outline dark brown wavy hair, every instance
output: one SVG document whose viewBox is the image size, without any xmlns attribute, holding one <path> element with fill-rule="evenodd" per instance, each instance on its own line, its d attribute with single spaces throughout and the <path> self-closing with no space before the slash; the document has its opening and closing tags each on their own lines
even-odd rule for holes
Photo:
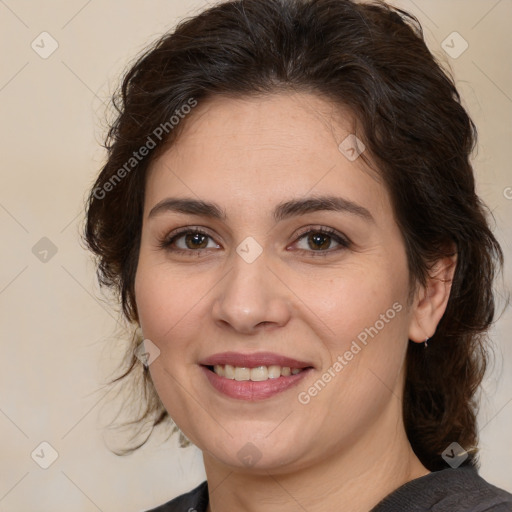
<svg viewBox="0 0 512 512">
<path fill-rule="evenodd" d="M 477 195 L 470 157 L 476 141 L 476 128 L 463 107 L 453 81 L 428 50 L 417 18 L 381 2 L 359 3 L 349 0 L 235 0 L 218 4 L 183 22 L 153 45 L 131 66 L 114 98 L 116 113 L 106 140 L 108 158 L 88 196 L 85 242 L 97 257 L 99 283 L 117 292 L 125 318 L 136 327 L 138 320 L 134 289 L 141 233 L 146 174 L 155 156 L 177 140 L 181 129 L 194 112 L 185 106 L 218 95 L 245 97 L 291 91 L 317 94 L 352 112 L 362 129 L 360 136 L 391 197 L 395 215 L 405 242 L 411 283 L 426 283 L 431 263 L 457 249 L 457 263 L 447 309 L 427 347 L 410 342 L 407 354 L 403 415 L 408 438 L 419 459 L 431 472 L 447 466 L 440 454 L 455 440 L 470 454 L 463 464 L 477 467 L 477 391 L 485 371 L 489 354 L 487 332 L 495 316 L 494 277 L 502 266 L 503 254 L 488 225 L 487 211 Z M 134 378 L 144 404 L 133 424 L 148 423 L 153 427 L 169 418 L 144 367 L 134 355 L 134 348 L 140 340 L 134 335 L 120 375 L 113 382 Z M 152 427 L 145 439 L 122 453 L 139 448 L 151 434 Z"/>
</svg>

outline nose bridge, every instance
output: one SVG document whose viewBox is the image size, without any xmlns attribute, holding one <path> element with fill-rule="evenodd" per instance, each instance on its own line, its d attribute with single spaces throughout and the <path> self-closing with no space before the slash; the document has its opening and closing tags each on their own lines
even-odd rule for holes
<svg viewBox="0 0 512 512">
<path fill-rule="evenodd" d="M 227 275 L 221 290 L 215 301 L 213 312 L 216 320 L 227 322 L 237 330 L 248 332 L 261 323 L 275 323 L 280 325 L 286 322 L 288 311 L 286 304 L 287 300 L 279 281 L 271 269 L 272 264 L 270 255 L 253 237 L 249 237 L 240 243 L 233 254 L 230 262 L 231 268 Z"/>
</svg>

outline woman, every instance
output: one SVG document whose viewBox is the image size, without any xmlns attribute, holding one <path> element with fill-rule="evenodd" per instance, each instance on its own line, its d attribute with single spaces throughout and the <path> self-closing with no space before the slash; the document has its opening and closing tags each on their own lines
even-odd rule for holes
<svg viewBox="0 0 512 512">
<path fill-rule="evenodd" d="M 361 4 L 346 0 L 236 0 L 213 7 L 177 27 L 140 58 L 124 79 L 118 116 L 107 141 L 109 157 L 90 194 L 85 240 L 98 257 L 100 281 L 118 291 L 126 318 L 142 332 L 131 347 L 131 365 L 123 376 L 142 374 L 148 399 L 144 417 L 156 425 L 169 417 L 202 452 L 208 481 L 155 511 L 308 510 L 390 511 L 395 510 L 512 510 L 512 495 L 485 482 L 478 474 L 475 393 L 485 371 L 486 333 L 494 317 L 493 278 L 502 262 L 502 251 L 488 226 L 483 206 L 477 196 L 469 156 L 477 135 L 454 86 L 426 48 L 418 22 L 404 12 L 379 3 Z"/>
</svg>

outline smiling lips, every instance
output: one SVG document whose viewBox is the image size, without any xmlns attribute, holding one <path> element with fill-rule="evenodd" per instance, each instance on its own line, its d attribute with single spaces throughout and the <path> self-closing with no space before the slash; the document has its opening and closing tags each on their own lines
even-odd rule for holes
<svg viewBox="0 0 512 512">
<path fill-rule="evenodd" d="M 252 354 L 244 354 L 232 352 L 226 352 L 209 357 L 200 363 L 211 385 L 218 391 L 232 398 L 248 400 L 256 400 L 268 398 L 293 386 L 314 368 L 311 364 L 269 352 Z"/>
</svg>

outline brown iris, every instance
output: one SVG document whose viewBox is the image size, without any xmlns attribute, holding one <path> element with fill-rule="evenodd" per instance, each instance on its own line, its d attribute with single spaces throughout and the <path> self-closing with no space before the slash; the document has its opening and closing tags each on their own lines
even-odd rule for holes
<svg viewBox="0 0 512 512">
<path fill-rule="evenodd" d="M 186 246 L 190 249 L 202 249 L 207 247 L 208 241 L 208 236 L 204 235 L 200 233 L 195 233 L 191 234 L 187 234 L 185 237 L 185 242 Z M 191 245 L 188 243 L 191 242 Z"/>
<path fill-rule="evenodd" d="M 330 236 L 318 233 L 314 234 L 310 234 L 308 237 L 308 243 L 311 248 L 315 250 L 328 248 L 330 241 Z M 322 241 L 323 238 L 324 242 L 319 245 L 317 244 Z M 309 244 L 312 240 L 314 245 Z"/>
</svg>

